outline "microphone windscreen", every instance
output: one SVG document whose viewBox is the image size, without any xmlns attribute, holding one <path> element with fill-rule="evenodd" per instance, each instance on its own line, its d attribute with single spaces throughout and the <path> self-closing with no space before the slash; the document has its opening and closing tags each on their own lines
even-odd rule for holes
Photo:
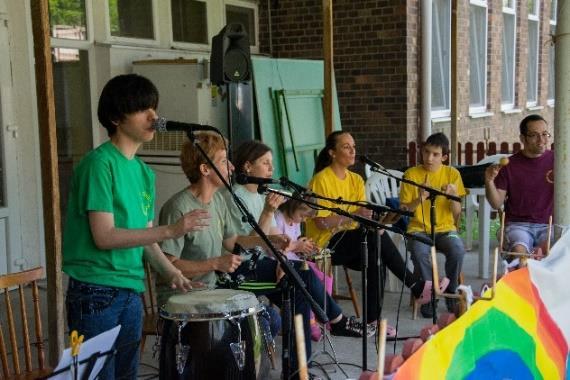
<svg viewBox="0 0 570 380">
<path fill-rule="evenodd" d="M 236 175 L 235 179 L 236 183 L 241 184 L 239 185 L 244 185 L 248 184 L 248 176 L 244 173 L 240 173 Z"/>
</svg>

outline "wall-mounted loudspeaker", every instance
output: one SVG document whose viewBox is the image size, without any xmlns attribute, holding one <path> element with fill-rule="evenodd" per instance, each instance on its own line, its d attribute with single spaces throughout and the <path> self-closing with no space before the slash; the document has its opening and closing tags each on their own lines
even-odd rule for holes
<svg viewBox="0 0 570 380">
<path fill-rule="evenodd" d="M 233 23 L 225 26 L 217 35 L 212 38 L 212 48 L 210 62 L 210 79 L 212 84 L 220 85 L 225 83 L 234 82 L 243 82 L 251 79 L 251 65 L 249 39 L 247 34 L 243 25 L 239 23 Z"/>
</svg>

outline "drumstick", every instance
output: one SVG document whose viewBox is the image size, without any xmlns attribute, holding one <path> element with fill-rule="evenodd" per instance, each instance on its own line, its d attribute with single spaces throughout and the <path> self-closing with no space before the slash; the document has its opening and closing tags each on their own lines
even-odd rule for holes
<svg viewBox="0 0 570 380">
<path fill-rule="evenodd" d="M 386 346 L 387 324 L 387 319 L 382 319 L 380 323 L 380 331 L 379 340 L 380 338 L 379 346 L 377 367 L 378 379 L 382 378 L 384 373 L 385 351 Z"/>
<path fill-rule="evenodd" d="M 548 231 L 547 238 L 547 242 L 545 256 L 549 256 L 551 236 L 552 228 L 552 224 L 553 220 L 552 215 L 550 215 L 549 220 Z"/>
<path fill-rule="evenodd" d="M 297 314 L 294 319 L 295 331 L 296 344 L 297 348 L 297 353 L 299 373 L 299 379 L 304 380 L 308 380 L 308 376 L 306 356 L 306 351 L 304 337 L 303 320 L 301 314 Z"/>
</svg>

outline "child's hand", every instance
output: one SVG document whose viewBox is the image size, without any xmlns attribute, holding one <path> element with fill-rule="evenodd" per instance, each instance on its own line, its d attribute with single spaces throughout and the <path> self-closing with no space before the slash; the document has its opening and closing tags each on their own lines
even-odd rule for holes
<svg viewBox="0 0 570 380">
<path fill-rule="evenodd" d="M 285 202 L 285 197 L 282 196 L 274 193 L 270 193 L 266 196 L 264 208 L 266 211 L 273 212 L 283 203 Z"/>
<path fill-rule="evenodd" d="M 443 185 L 442 190 L 445 194 L 457 196 L 457 186 L 454 184 L 448 184 L 444 186 Z"/>
<path fill-rule="evenodd" d="M 296 250 L 297 252 L 302 253 L 308 256 L 312 255 L 312 254 L 316 253 L 317 249 L 317 247 L 313 240 L 309 238 L 303 237 L 302 237 L 297 240 L 297 245 Z"/>
<path fill-rule="evenodd" d="M 371 219 L 372 217 L 373 211 L 364 207 L 360 207 L 360 208 L 356 210 L 355 214 L 356 214 L 365 218 Z"/>
</svg>

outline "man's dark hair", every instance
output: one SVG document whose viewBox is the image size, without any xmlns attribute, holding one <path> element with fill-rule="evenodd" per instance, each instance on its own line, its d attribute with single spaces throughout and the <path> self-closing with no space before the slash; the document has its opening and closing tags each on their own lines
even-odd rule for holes
<svg viewBox="0 0 570 380">
<path fill-rule="evenodd" d="M 548 124 L 546 120 L 541 116 L 537 114 L 532 114 L 527 116 L 521 121 L 519 126 L 520 134 L 526 136 L 526 135 L 528 131 L 528 124 L 529 122 L 538 121 L 543 121 L 547 124 Z"/>
<path fill-rule="evenodd" d="M 142 76 L 135 74 L 127 74 L 125 75 L 119 75 L 109 80 L 102 90 L 99 100 L 97 113 L 99 121 L 107 130 L 109 136 L 115 135 L 117 127 L 116 124 L 124 119 L 126 115 L 151 108 L 156 110 L 158 105 L 159 97 L 158 91 L 154 84 L 148 79 Z"/>
<path fill-rule="evenodd" d="M 429 145 L 437 147 L 441 147 L 443 156 L 444 155 L 448 155 L 449 153 L 449 144 L 450 146 L 449 140 L 442 132 L 438 132 L 433 134 L 428 137 L 424 145 Z"/>
</svg>

